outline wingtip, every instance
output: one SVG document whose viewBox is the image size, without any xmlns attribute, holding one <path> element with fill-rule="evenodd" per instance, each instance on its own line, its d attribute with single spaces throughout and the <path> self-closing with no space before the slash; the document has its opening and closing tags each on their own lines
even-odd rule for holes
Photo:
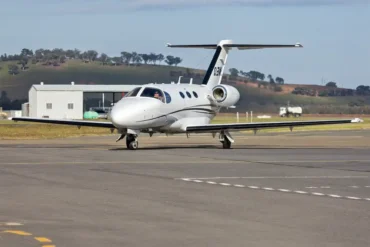
<svg viewBox="0 0 370 247">
<path fill-rule="evenodd" d="M 171 45 L 172 44 L 168 43 L 167 42 L 166 47 L 171 47 Z"/>
<path fill-rule="evenodd" d="M 297 47 L 303 48 L 302 47 L 304 46 L 300 43 L 298 42 L 294 45 Z"/>
<path fill-rule="evenodd" d="M 359 118 L 354 118 L 356 119 L 352 119 L 351 122 L 352 123 L 357 123 L 364 122 L 364 120 Z"/>
</svg>

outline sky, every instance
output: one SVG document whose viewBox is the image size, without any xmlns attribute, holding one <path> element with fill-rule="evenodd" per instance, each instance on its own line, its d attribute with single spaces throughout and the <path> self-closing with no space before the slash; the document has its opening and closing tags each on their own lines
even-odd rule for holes
<svg viewBox="0 0 370 247">
<path fill-rule="evenodd" d="M 368 73 L 370 69 L 370 0 L 135 0 L 66 0 L 62 1 L 52 0 L 0 0 L 1 5 L 0 14 L 1 29 L 0 38 L 0 53 L 14 54 L 19 53 L 22 48 L 29 48 L 35 50 L 39 48 L 92 49 L 106 53 L 111 56 L 118 56 L 121 51 L 144 53 L 152 52 L 183 57 L 182 66 L 203 69 L 207 69 L 213 54 L 213 50 L 167 48 L 164 44 L 214 44 L 223 39 L 231 39 L 234 43 L 267 44 L 294 44 L 299 41 L 305 48 L 299 49 L 269 49 L 246 51 L 231 50 L 228 58 L 227 69 L 234 67 L 244 71 L 256 70 L 268 75 L 284 77 L 286 83 L 305 84 L 320 84 L 334 80 L 339 86 L 354 88 L 361 84 L 370 85 Z"/>
</svg>

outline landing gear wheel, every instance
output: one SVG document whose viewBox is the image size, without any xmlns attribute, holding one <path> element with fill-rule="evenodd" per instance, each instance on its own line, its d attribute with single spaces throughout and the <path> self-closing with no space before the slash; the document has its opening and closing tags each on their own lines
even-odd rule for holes
<svg viewBox="0 0 370 247">
<path fill-rule="evenodd" d="M 136 140 L 136 136 L 131 134 L 129 134 L 128 136 L 127 134 L 126 141 L 126 145 L 128 149 L 132 150 L 136 150 L 138 147 L 138 141 Z"/>
<path fill-rule="evenodd" d="M 231 148 L 231 144 L 230 140 L 226 137 L 225 137 L 223 142 L 222 140 L 223 149 L 230 149 Z"/>
<path fill-rule="evenodd" d="M 136 150 L 138 147 L 138 141 L 134 141 L 129 144 L 129 149 L 132 150 Z"/>
</svg>

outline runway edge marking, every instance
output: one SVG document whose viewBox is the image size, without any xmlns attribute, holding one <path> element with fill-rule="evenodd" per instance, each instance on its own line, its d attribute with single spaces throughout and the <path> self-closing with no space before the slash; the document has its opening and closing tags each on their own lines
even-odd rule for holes
<svg viewBox="0 0 370 247">
<path fill-rule="evenodd" d="M 205 184 L 214 185 L 227 186 L 232 187 L 245 188 L 275 192 L 279 192 L 292 193 L 304 195 L 323 196 L 337 199 L 358 200 L 366 201 L 370 201 L 370 198 L 363 198 L 351 196 L 344 196 L 333 194 L 326 194 L 318 192 L 310 192 L 297 190 L 293 190 L 285 189 L 281 188 L 277 189 L 269 187 L 262 187 L 251 185 L 233 184 L 222 182 L 219 183 L 214 181 L 205 181 L 201 180 L 201 178 L 196 179 L 188 178 L 175 178 L 175 180 L 181 180 L 185 182 L 201 183 L 205 182 Z"/>
</svg>

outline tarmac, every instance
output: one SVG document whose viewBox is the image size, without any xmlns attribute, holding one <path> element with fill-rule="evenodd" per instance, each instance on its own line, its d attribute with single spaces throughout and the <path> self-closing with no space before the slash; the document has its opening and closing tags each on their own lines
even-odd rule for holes
<svg viewBox="0 0 370 247">
<path fill-rule="evenodd" d="M 139 140 L 139 150 L 133 151 L 126 150 L 124 141 L 115 143 L 116 135 L 45 140 L 0 140 L 0 246 L 70 246 L 89 246 L 93 247 L 112 246 L 293 246 L 370 246 L 370 131 L 334 131 L 330 132 L 299 132 L 255 135 L 239 133 L 234 136 L 236 142 L 230 150 L 223 150 L 219 142 L 208 135 L 176 136 L 141 136 Z"/>
</svg>

